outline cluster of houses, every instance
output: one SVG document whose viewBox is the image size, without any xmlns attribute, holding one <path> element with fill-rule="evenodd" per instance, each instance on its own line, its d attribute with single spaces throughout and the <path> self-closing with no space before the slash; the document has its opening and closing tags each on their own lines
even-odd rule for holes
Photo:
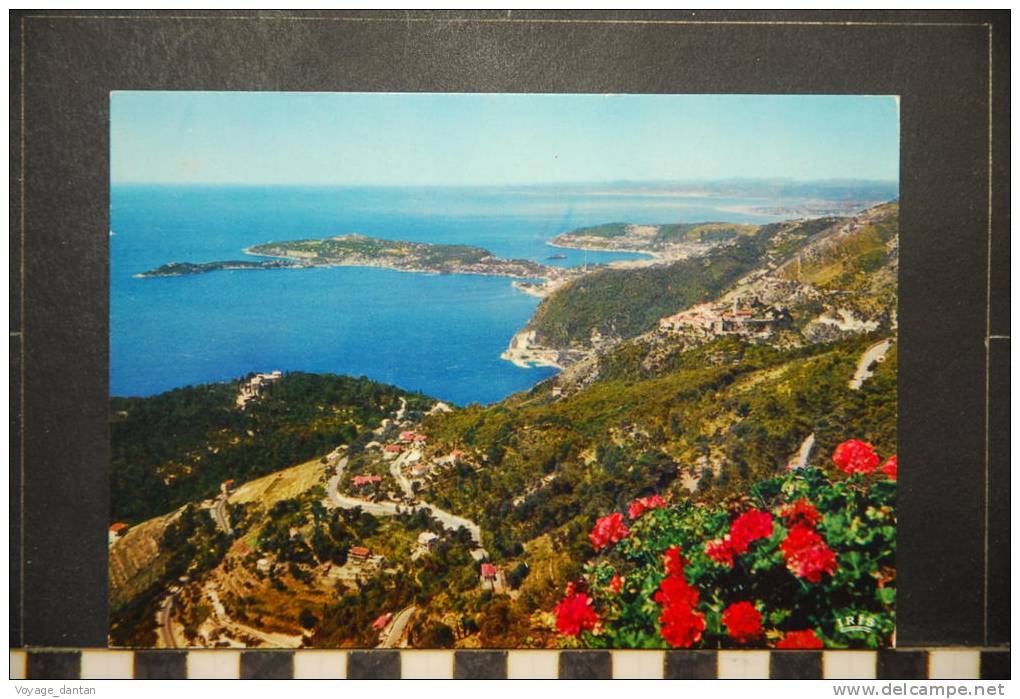
<svg viewBox="0 0 1020 699">
<path fill-rule="evenodd" d="M 258 373 L 242 384 L 238 395 L 236 399 L 236 404 L 239 409 L 244 410 L 249 402 L 256 400 L 264 391 L 269 386 L 282 378 L 282 372 L 278 370 L 268 373 Z"/>
<path fill-rule="evenodd" d="M 732 335 L 751 338 L 769 337 L 778 330 L 789 325 L 792 319 L 787 308 L 763 304 L 756 297 L 741 305 L 740 298 L 735 298 L 730 306 L 707 303 L 694 306 L 686 310 L 660 320 L 659 329 L 664 332 L 681 333 L 693 333 L 706 336 Z"/>
</svg>

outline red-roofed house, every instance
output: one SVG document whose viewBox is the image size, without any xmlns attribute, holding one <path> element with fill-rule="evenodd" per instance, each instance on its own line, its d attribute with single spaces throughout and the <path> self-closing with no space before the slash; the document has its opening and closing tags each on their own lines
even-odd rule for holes
<svg viewBox="0 0 1020 699">
<path fill-rule="evenodd" d="M 379 616 L 371 625 L 374 630 L 383 630 L 389 623 L 393 615 L 390 611 Z"/>
<path fill-rule="evenodd" d="M 388 444 L 383 447 L 384 452 L 394 454 L 399 454 L 403 449 L 401 445 L 397 444 Z"/>
<path fill-rule="evenodd" d="M 365 560 L 372 554 L 368 548 L 357 546 L 351 548 L 349 552 L 350 556 L 356 559 L 361 560 Z"/>
<path fill-rule="evenodd" d="M 403 431 L 399 433 L 399 440 L 403 442 L 409 442 L 413 441 L 416 435 L 413 431 Z"/>
<path fill-rule="evenodd" d="M 126 534 L 130 527 L 128 524 L 119 522 L 110 526 L 109 531 L 109 543 L 112 544 Z"/>
<path fill-rule="evenodd" d="M 481 564 L 480 573 L 480 582 L 482 590 L 489 590 L 498 594 L 503 593 L 506 589 L 506 579 L 505 574 L 498 566 L 485 562 Z"/>
<path fill-rule="evenodd" d="M 356 487 L 375 484 L 381 482 L 382 478 L 377 475 L 359 475 L 353 477 L 352 484 Z"/>
</svg>

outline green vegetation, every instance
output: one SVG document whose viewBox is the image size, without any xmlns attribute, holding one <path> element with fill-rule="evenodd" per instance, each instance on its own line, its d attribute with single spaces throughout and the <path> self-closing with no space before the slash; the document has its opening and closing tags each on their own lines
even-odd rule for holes
<svg viewBox="0 0 1020 699">
<path fill-rule="evenodd" d="M 742 237 L 736 243 L 714 250 L 704 257 L 683 260 L 666 265 L 635 269 L 603 269 L 570 282 L 542 302 L 528 326 L 541 344 L 554 347 L 566 347 L 586 344 L 594 330 L 604 336 L 623 338 L 632 337 L 655 327 L 659 319 L 695 304 L 713 299 L 741 277 L 760 264 L 773 236 L 785 228 L 781 224 L 760 228 L 755 235 Z"/>
<path fill-rule="evenodd" d="M 112 465 L 112 520 L 135 523 L 169 511 L 185 503 L 215 495 L 224 479 L 249 480 L 326 453 L 340 444 L 352 442 L 365 426 L 373 426 L 397 409 L 403 396 L 411 409 L 427 409 L 432 400 L 362 378 L 294 373 L 285 376 L 242 411 L 235 404 L 239 383 L 214 384 L 178 389 L 148 398 L 111 398 Z"/>
<path fill-rule="evenodd" d="M 733 239 L 739 236 L 753 235 L 759 230 L 758 226 L 743 224 L 719 223 L 692 223 L 690 224 L 666 224 L 658 226 L 658 230 L 652 242 L 656 245 L 677 242 L 690 242 L 705 243 L 720 242 Z"/>
<path fill-rule="evenodd" d="M 643 373 L 634 362 L 619 361 L 603 378 L 580 392 L 554 401 L 541 387 L 492 407 L 472 407 L 428 420 L 427 430 L 436 440 L 477 454 L 486 467 L 479 470 L 463 465 L 432 487 L 425 499 L 476 519 L 489 537 L 489 549 L 499 556 L 516 556 L 523 543 L 548 532 L 557 532 L 559 545 L 572 552 L 574 560 L 584 560 L 587 532 L 597 515 L 620 507 L 634 497 L 668 488 L 685 499 L 691 494 L 676 480 L 681 471 L 700 477 L 702 468 L 714 464 L 698 487 L 697 498 L 708 503 L 741 492 L 753 482 L 782 469 L 808 433 L 816 433 L 816 460 L 825 457 L 849 430 L 885 450 L 895 450 L 896 364 L 894 351 L 859 392 L 846 387 L 860 355 L 874 338 L 858 338 L 834 344 L 784 351 L 727 339 L 684 353 L 658 375 Z M 511 501 L 550 473 L 557 477 L 514 507 Z"/>
<path fill-rule="evenodd" d="M 110 589 L 110 645 L 122 647 L 151 647 L 155 645 L 156 633 L 152 623 L 168 584 L 185 574 L 199 576 L 214 568 L 222 558 L 230 543 L 226 535 L 218 531 L 208 513 L 189 504 L 164 532 L 159 543 L 161 554 L 160 573 L 148 587 L 125 602 L 115 590 Z"/>
<path fill-rule="evenodd" d="M 881 472 L 847 478 L 829 464 L 828 472 L 812 467 L 755 483 L 743 497 L 727 502 L 725 507 L 699 507 L 687 502 L 651 510 L 617 530 L 625 536 L 587 568 L 585 597 L 594 601 L 589 609 L 601 619 L 601 633 L 582 632 L 583 645 L 594 647 L 642 648 L 695 647 L 793 647 L 874 648 L 889 645 L 894 628 L 896 515 L 894 510 L 896 483 Z M 579 619 L 577 612 L 561 606 L 559 617 L 564 634 L 575 635 L 568 622 Z M 741 538 L 737 553 L 722 542 Z M 665 551 L 679 546 L 671 565 Z"/>
<path fill-rule="evenodd" d="M 493 256 L 487 249 L 472 246 L 435 244 L 388 240 L 353 234 L 331 238 L 260 244 L 251 248 L 250 252 L 257 254 L 316 259 L 323 261 L 341 260 L 354 256 L 381 260 L 389 258 L 412 258 L 424 264 L 432 266 L 462 265 L 476 263 Z"/>
<path fill-rule="evenodd" d="M 180 276 L 198 274 L 222 270 L 240 270 L 281 268 L 290 267 L 294 264 L 285 260 L 243 261 L 233 260 L 235 261 L 221 261 L 205 263 L 173 262 L 166 264 L 137 276 L 144 278 L 153 277 Z"/>
</svg>

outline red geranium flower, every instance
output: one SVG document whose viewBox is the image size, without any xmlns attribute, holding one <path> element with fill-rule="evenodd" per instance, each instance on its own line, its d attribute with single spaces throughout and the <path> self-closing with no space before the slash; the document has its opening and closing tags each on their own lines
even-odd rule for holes
<svg viewBox="0 0 1020 699">
<path fill-rule="evenodd" d="M 674 575 L 683 576 L 685 568 L 689 562 L 681 554 L 681 547 L 675 546 L 667 550 L 664 555 L 664 568 L 667 575 Z"/>
<path fill-rule="evenodd" d="M 609 586 L 610 590 L 615 593 L 619 593 L 622 588 L 622 585 L 624 581 L 622 577 L 618 575 L 614 575 L 611 580 Z"/>
<path fill-rule="evenodd" d="M 721 539 L 706 542 L 705 547 L 705 552 L 707 556 L 716 562 L 732 568 L 733 562 L 733 552 L 730 548 L 726 540 Z"/>
<path fill-rule="evenodd" d="M 788 631 L 782 639 L 776 644 L 776 648 L 783 649 L 821 649 L 825 646 L 813 630 Z"/>
<path fill-rule="evenodd" d="M 742 601 L 731 605 L 722 612 L 722 622 L 726 627 L 729 634 L 737 643 L 744 644 L 759 638 L 762 633 L 761 621 L 763 617 L 750 602 Z"/>
<path fill-rule="evenodd" d="M 667 506 L 665 501 L 660 495 L 654 495 L 648 497 L 638 498 L 631 502 L 628 509 L 628 515 L 630 519 L 637 519 L 646 511 Z"/>
<path fill-rule="evenodd" d="M 832 457 L 833 461 L 838 468 L 848 474 L 861 473 L 871 473 L 878 467 L 879 458 L 870 444 L 857 440 L 848 440 L 836 447 Z"/>
<path fill-rule="evenodd" d="M 789 531 L 786 538 L 780 546 L 788 568 L 793 574 L 814 583 L 820 582 L 823 573 L 833 574 L 837 568 L 836 556 L 819 534 L 812 528 L 803 524 L 795 524 Z"/>
<path fill-rule="evenodd" d="M 891 480 L 896 481 L 897 479 L 897 456 L 893 455 L 882 465 L 880 470 L 884 474 Z"/>
<path fill-rule="evenodd" d="M 592 600 L 585 594 L 573 594 L 566 596 L 555 608 L 557 630 L 561 633 L 570 636 L 578 636 L 582 630 L 590 630 L 594 629 L 599 620 L 595 611 L 592 607 Z"/>
<path fill-rule="evenodd" d="M 687 606 L 692 607 L 697 605 L 699 601 L 699 593 L 695 588 L 689 585 L 682 575 L 672 575 L 667 577 L 660 583 L 660 587 L 653 597 L 656 602 L 665 607 L 674 606 Z"/>
<path fill-rule="evenodd" d="M 780 515 L 785 518 L 790 525 L 800 522 L 813 527 L 821 521 L 821 515 L 813 504 L 805 498 L 801 498 L 786 506 L 780 511 Z"/>
<path fill-rule="evenodd" d="M 662 637 L 674 648 L 689 648 L 700 640 L 705 629 L 704 615 L 696 611 L 692 606 L 680 604 L 664 606 L 663 611 L 660 617 Z"/>
<path fill-rule="evenodd" d="M 755 540 L 771 536 L 773 531 L 773 521 L 771 513 L 753 509 L 742 514 L 732 523 L 728 537 L 728 543 L 731 550 L 736 554 L 741 554 L 746 552 L 750 543 Z"/>
<path fill-rule="evenodd" d="M 624 523 L 622 513 L 614 513 L 605 517 L 598 519 L 595 526 L 589 536 L 591 542 L 596 551 L 621 540 L 627 537 L 630 532 Z"/>
</svg>

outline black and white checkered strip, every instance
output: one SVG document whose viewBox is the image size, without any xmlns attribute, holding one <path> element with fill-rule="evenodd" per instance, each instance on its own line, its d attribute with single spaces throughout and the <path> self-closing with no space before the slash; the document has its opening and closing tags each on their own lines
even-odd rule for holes
<svg viewBox="0 0 1020 699">
<path fill-rule="evenodd" d="M 957 649 L 866 651 L 503 651 L 480 650 L 450 651 L 404 651 L 390 650 L 344 651 L 307 650 L 291 651 L 238 651 L 216 650 L 175 651 L 61 650 L 11 650 L 11 679 L 399 679 L 715 679 L 931 679 L 1010 679 L 1009 650 Z"/>
</svg>

